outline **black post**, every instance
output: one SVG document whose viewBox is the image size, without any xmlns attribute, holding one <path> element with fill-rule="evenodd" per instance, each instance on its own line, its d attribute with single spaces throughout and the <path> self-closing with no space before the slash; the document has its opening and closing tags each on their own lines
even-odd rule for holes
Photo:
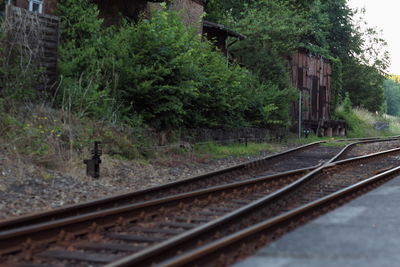
<svg viewBox="0 0 400 267">
<path fill-rule="evenodd" d="M 100 176 L 100 167 L 101 161 L 100 156 L 102 155 L 102 151 L 99 149 L 99 145 L 102 142 L 96 141 L 94 143 L 94 148 L 95 149 L 91 150 L 92 158 L 90 159 L 84 160 L 84 164 L 88 165 L 87 166 L 87 174 L 88 176 L 92 176 L 94 178 L 99 178 Z"/>
</svg>

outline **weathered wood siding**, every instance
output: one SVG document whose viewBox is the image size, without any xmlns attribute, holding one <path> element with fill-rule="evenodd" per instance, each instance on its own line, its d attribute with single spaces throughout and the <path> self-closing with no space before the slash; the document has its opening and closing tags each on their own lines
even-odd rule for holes
<svg viewBox="0 0 400 267">
<path fill-rule="evenodd" d="M 330 61 L 320 56 L 312 54 L 304 50 L 300 50 L 293 55 L 291 59 L 291 66 L 292 84 L 295 88 L 299 88 L 303 92 L 302 115 L 303 120 L 322 121 L 330 120 L 331 118 L 330 110 L 331 98 L 331 82 L 332 66 Z M 297 120 L 298 112 L 298 104 L 297 102 L 293 104 L 292 114 L 295 121 Z"/>
</svg>

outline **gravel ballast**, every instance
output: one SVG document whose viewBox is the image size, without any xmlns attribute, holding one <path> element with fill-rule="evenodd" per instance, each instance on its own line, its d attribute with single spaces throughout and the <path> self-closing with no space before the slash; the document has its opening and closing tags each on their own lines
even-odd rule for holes
<svg viewBox="0 0 400 267">
<path fill-rule="evenodd" d="M 248 157 L 228 158 L 216 160 L 195 160 L 186 158 L 182 156 L 174 156 L 173 159 L 156 161 L 149 163 L 130 162 L 113 159 L 107 156 L 103 156 L 103 163 L 101 167 L 101 179 L 95 179 L 85 176 L 85 165 L 74 164 L 79 167 L 75 170 L 70 170 L 63 172 L 47 170 L 31 164 L 16 163 L 0 153 L 0 220 L 22 215 L 56 208 L 66 205 L 70 205 L 117 194 L 129 192 L 167 183 L 184 179 L 225 168 L 248 161 L 257 159 L 273 153 L 264 152 L 259 155 Z M 349 156 L 359 156 L 400 146 L 400 141 L 373 143 L 356 147 Z"/>
</svg>

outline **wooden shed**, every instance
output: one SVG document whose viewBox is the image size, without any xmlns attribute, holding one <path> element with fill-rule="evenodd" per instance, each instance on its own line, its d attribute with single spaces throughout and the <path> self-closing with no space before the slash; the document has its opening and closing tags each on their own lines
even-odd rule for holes
<svg viewBox="0 0 400 267">
<path fill-rule="evenodd" d="M 300 90 L 300 99 L 292 104 L 292 118 L 304 128 L 312 129 L 316 133 L 329 136 L 341 135 L 345 135 L 345 123 L 342 121 L 337 121 L 331 120 L 331 92 L 332 70 L 332 62 L 322 56 L 314 54 L 305 49 L 299 49 L 290 59 L 292 85 Z"/>
<path fill-rule="evenodd" d="M 228 58 L 234 58 L 233 54 L 229 51 L 229 47 L 239 40 L 243 40 L 247 37 L 228 28 L 224 25 L 215 23 L 205 20 L 203 20 L 203 34 L 206 39 L 211 40 L 218 49 Z M 235 40 L 230 43 L 227 42 L 229 36 Z"/>
</svg>

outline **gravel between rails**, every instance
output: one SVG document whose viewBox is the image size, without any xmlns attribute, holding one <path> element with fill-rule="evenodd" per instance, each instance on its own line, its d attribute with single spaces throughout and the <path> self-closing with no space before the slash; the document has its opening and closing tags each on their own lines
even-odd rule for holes
<svg viewBox="0 0 400 267">
<path fill-rule="evenodd" d="M 264 152 L 257 156 L 237 158 L 229 158 L 200 163 L 182 159 L 166 162 L 158 162 L 151 164 L 142 164 L 118 161 L 107 157 L 103 158 L 113 162 L 113 168 L 105 165 L 103 171 L 106 178 L 94 180 L 83 175 L 72 176 L 64 175 L 60 172 L 44 171 L 31 165 L 14 166 L 6 156 L 0 153 L 0 220 L 34 212 L 42 211 L 95 199 L 119 193 L 124 193 L 191 177 L 228 167 L 248 161 L 257 159 L 273 153 Z M 385 150 L 400 146 L 400 140 L 381 143 L 374 143 L 357 146 L 346 157 L 362 155 Z"/>
</svg>

